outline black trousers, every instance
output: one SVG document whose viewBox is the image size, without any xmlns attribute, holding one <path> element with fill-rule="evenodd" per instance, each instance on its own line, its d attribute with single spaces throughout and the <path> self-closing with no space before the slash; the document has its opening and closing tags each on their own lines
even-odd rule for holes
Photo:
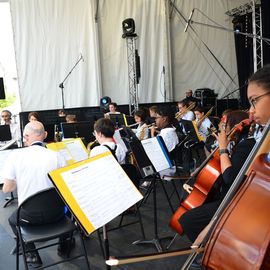
<svg viewBox="0 0 270 270">
<path fill-rule="evenodd" d="M 217 200 L 219 201 L 215 201 L 207 203 L 206 203 L 196 208 L 194 208 L 190 210 L 183 214 L 183 215 L 179 220 L 179 222 L 183 228 L 184 234 L 188 237 L 191 242 L 194 242 L 197 237 L 199 234 L 208 224 L 218 208 L 221 202 L 221 200 Z"/>
<path fill-rule="evenodd" d="M 42 210 L 37 213 L 29 213 L 27 212 L 23 209 L 21 209 L 20 214 L 20 224 L 25 225 L 31 225 L 31 226 L 35 225 L 39 225 L 52 223 L 57 221 L 63 218 L 64 216 L 64 209 L 62 208 L 58 208 L 56 207 L 53 212 L 49 211 L 42 211 Z M 15 210 L 9 218 L 9 223 L 11 227 L 14 234 L 16 235 L 17 215 L 17 210 Z"/>
</svg>

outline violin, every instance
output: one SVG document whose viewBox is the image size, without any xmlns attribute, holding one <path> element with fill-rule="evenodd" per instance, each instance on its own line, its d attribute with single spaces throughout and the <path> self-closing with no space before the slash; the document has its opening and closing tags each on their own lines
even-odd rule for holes
<svg viewBox="0 0 270 270">
<path fill-rule="evenodd" d="M 197 177 L 193 187 L 190 193 L 186 199 L 182 202 L 180 206 L 175 212 L 169 222 L 169 226 L 181 235 L 183 233 L 183 229 L 179 221 L 182 215 L 189 210 L 199 206 L 203 204 L 206 200 L 211 190 L 217 179 L 221 175 L 221 170 L 219 154 L 219 149 L 217 146 L 216 148 L 201 165 L 196 171 L 196 175 L 192 177 Z M 234 126 L 230 132 L 229 131 L 228 139 L 231 140 L 236 133 L 240 134 L 243 129 L 251 124 L 251 119 L 245 119 L 238 124 Z"/>
</svg>

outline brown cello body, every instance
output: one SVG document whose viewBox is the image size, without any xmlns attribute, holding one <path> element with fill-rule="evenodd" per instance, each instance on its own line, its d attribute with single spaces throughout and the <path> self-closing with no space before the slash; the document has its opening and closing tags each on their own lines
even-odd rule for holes
<svg viewBox="0 0 270 270">
<path fill-rule="evenodd" d="M 216 151 L 213 156 L 208 162 L 198 175 L 192 191 L 184 201 L 182 202 L 180 207 L 176 210 L 171 219 L 169 223 L 170 227 L 180 234 L 184 233 L 183 232 L 183 228 L 179 222 L 180 217 L 187 211 L 203 204 L 207 198 L 210 191 L 217 179 L 221 173 L 220 162 L 218 151 Z"/>
<path fill-rule="evenodd" d="M 266 161 L 266 154 L 261 154 L 256 159 L 243 185 L 233 199 L 220 218 L 207 244 L 203 260 L 203 264 L 206 269 L 223 269 L 244 270 L 270 269 L 270 179 L 270 163 Z"/>
<path fill-rule="evenodd" d="M 193 187 L 192 191 L 186 199 L 182 202 L 180 206 L 173 215 L 169 223 L 170 227 L 180 234 L 184 233 L 183 232 L 183 228 L 179 222 L 179 220 L 184 213 L 189 210 L 197 207 L 203 204 L 206 200 L 209 194 L 217 179 L 221 173 L 221 168 L 219 154 L 219 148 L 216 148 L 215 152 L 208 157 L 211 157 L 207 162 L 203 167 L 197 176 L 196 181 Z M 245 119 L 238 124 L 233 127 L 228 137 L 228 140 L 231 140 L 235 133 L 241 133 L 245 127 L 249 126 L 253 122 L 249 119 Z"/>
</svg>

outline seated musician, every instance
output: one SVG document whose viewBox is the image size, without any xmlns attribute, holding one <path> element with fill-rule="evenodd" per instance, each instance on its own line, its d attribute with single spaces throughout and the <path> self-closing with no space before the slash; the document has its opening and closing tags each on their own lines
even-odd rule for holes
<svg viewBox="0 0 270 270">
<path fill-rule="evenodd" d="M 109 115 L 112 114 L 120 114 L 119 110 L 118 112 L 117 109 L 117 103 L 113 102 L 112 101 L 109 105 L 109 112 L 107 112 L 104 116 L 104 117 L 109 118 Z"/>
<path fill-rule="evenodd" d="M 229 142 L 227 138 L 227 134 L 236 124 L 249 117 L 247 113 L 242 111 L 232 111 L 227 114 L 227 120 L 224 128 L 221 128 L 220 134 L 216 135 L 219 146 L 219 150 L 221 167 L 221 173 L 216 182 L 215 186 L 210 193 L 210 195 L 206 203 L 196 208 L 190 210 L 183 214 L 179 221 L 185 233 L 192 242 L 193 242 L 204 227 L 208 224 L 231 185 L 234 179 L 238 173 L 248 156 L 255 143 L 255 139 L 248 137 L 249 126 L 245 128 L 241 134 L 237 134 L 234 139 L 234 145 L 232 149 L 228 149 Z"/>
<path fill-rule="evenodd" d="M 12 114 L 8 109 L 7 111 L 6 109 L 1 112 L 1 125 L 9 125 L 10 127 L 11 134 L 12 140 L 16 141 L 17 145 L 20 146 L 22 141 L 21 136 L 21 131 L 19 125 L 16 123 L 12 122 Z"/>
<path fill-rule="evenodd" d="M 68 123 L 76 123 L 77 122 L 77 118 L 75 114 L 67 114 L 65 118 L 67 124 Z"/>
<path fill-rule="evenodd" d="M 168 150 L 168 152 L 172 152 L 175 148 L 179 141 L 176 131 L 176 129 L 173 125 L 174 120 L 175 120 L 173 112 L 170 108 L 163 107 L 165 108 L 162 108 L 158 109 L 156 118 L 155 119 L 156 127 L 154 127 L 154 126 L 150 128 L 151 133 L 151 137 L 153 137 L 159 133 L 158 135 L 162 137 Z M 158 133 L 156 128 L 160 130 Z"/>
<path fill-rule="evenodd" d="M 95 124 L 94 125 L 94 131 L 96 139 L 100 145 L 93 148 L 90 153 L 90 157 L 93 157 L 100 154 L 105 152 L 110 151 L 113 153 L 120 164 L 124 164 L 125 162 L 126 153 L 124 149 L 120 144 L 116 144 L 113 138 L 114 132 L 115 132 L 115 128 L 113 123 L 110 119 L 104 118 L 100 118 L 102 119 L 97 120 Z"/>
<path fill-rule="evenodd" d="M 25 147 L 19 151 L 15 151 L 11 153 L 6 162 L 3 171 L 4 182 L 3 189 L 4 193 L 13 191 L 17 188 L 18 202 L 20 205 L 25 199 L 38 192 L 53 186 L 47 174 L 51 171 L 66 165 L 66 162 L 55 152 L 44 147 L 43 146 L 43 141 L 47 135 L 41 122 L 35 121 L 31 121 L 25 126 L 23 134 Z M 64 216 L 64 210 L 62 204 L 61 206 L 55 205 L 55 209 L 49 212 L 42 209 L 42 207 L 44 202 L 40 202 L 40 213 L 29 213 L 25 210 L 21 212 L 21 223 L 26 224 L 32 224 L 39 225 L 46 224 L 57 221 Z M 42 265 L 42 262 L 38 252 L 39 251 L 27 252 L 27 263 L 34 267 L 38 267 Z M 9 223 L 15 235 L 17 234 L 16 230 L 17 218 L 17 210 L 15 210 L 13 214 L 9 217 Z M 64 238 L 60 245 L 57 252 L 62 253 L 64 249 Z M 28 248 L 34 249 L 35 245 L 32 243 L 27 244 Z"/>
<path fill-rule="evenodd" d="M 211 122 L 208 117 L 205 117 L 205 113 L 203 108 L 198 106 L 194 109 L 194 113 L 196 117 L 195 120 L 195 122 L 197 125 L 199 133 L 205 142 L 207 136 L 209 135 L 209 130 L 211 126 Z"/>
<path fill-rule="evenodd" d="M 194 113 L 190 110 L 188 110 L 188 108 L 190 105 L 189 101 L 185 99 L 179 102 L 178 103 L 179 114 L 183 114 L 182 115 L 178 120 L 182 119 L 184 120 L 193 121 L 195 118 Z"/>
<path fill-rule="evenodd" d="M 34 111 L 32 113 L 31 111 L 28 115 L 28 120 L 29 122 L 34 121 L 41 121 L 40 118 L 39 113 Z"/>
<path fill-rule="evenodd" d="M 133 129 L 133 130 L 135 133 L 135 134 L 139 140 L 143 140 L 149 138 L 149 130 L 147 124 L 145 123 L 146 119 L 146 115 L 144 111 L 143 110 L 139 110 L 134 113 L 134 119 L 135 121 L 138 125 L 137 129 Z"/>
<path fill-rule="evenodd" d="M 188 212 L 182 216 L 179 221 L 184 228 L 184 232 L 191 241 L 194 241 L 200 232 L 210 221 L 226 192 L 234 180 L 236 173 L 238 173 L 243 164 L 244 154 L 251 151 L 251 145 L 254 144 L 254 139 L 243 139 L 236 146 L 234 152 L 230 158 L 227 152 L 223 150 L 220 157 L 221 159 L 221 165 L 223 180 L 221 187 L 220 198 L 212 202 L 203 205 Z M 270 118 L 270 112 L 269 108 L 270 104 L 270 65 L 268 64 L 251 76 L 247 91 L 248 99 L 250 103 L 250 114 L 256 123 L 261 126 L 266 125 Z M 227 145 L 227 140 L 223 130 L 217 138 L 221 149 Z M 227 112 L 227 117 L 229 118 L 232 112 Z"/>
</svg>

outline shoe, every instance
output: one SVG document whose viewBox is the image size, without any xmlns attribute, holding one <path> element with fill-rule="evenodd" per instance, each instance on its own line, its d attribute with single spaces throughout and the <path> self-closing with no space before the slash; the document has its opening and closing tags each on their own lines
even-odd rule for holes
<svg viewBox="0 0 270 270">
<path fill-rule="evenodd" d="M 60 243 L 57 250 L 58 250 L 58 255 L 61 257 L 69 257 L 71 250 L 75 248 L 75 238 L 73 237 L 70 239 L 60 240 Z"/>
<path fill-rule="evenodd" d="M 36 252 L 30 252 L 26 253 L 26 260 L 28 265 L 32 267 L 37 268 L 41 266 L 42 266 L 42 261 L 40 257 L 38 252 L 34 251 Z"/>
</svg>

